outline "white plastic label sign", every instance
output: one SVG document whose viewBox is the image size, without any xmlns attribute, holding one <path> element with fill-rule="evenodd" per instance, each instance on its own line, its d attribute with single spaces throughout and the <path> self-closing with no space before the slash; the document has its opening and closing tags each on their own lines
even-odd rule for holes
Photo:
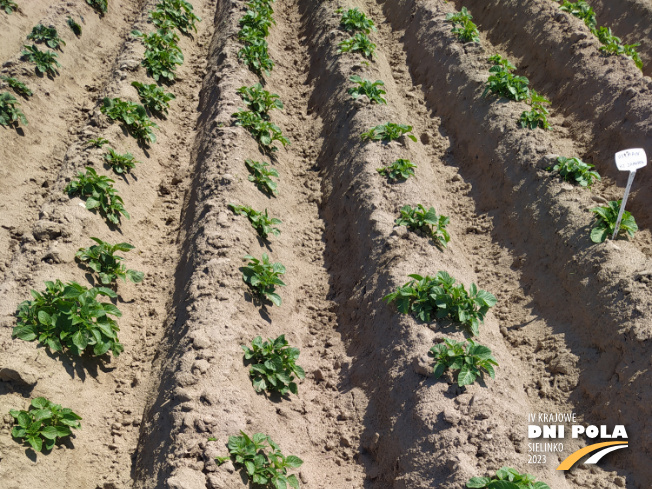
<svg viewBox="0 0 652 489">
<path fill-rule="evenodd" d="M 647 165 L 647 159 L 645 151 L 641 148 L 633 148 L 631 149 L 624 150 L 615 154 L 615 160 L 618 170 L 623 171 L 635 171 Z"/>
</svg>

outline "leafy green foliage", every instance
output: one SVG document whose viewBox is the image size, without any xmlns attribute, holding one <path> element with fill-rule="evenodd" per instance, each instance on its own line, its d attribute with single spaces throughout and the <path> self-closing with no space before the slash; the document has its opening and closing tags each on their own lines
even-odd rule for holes
<svg viewBox="0 0 652 489">
<path fill-rule="evenodd" d="M 371 41 L 366 34 L 359 32 L 352 37 L 346 40 L 341 41 L 338 45 L 338 53 L 359 52 L 364 57 L 372 61 L 375 52 L 376 44 Z"/>
<path fill-rule="evenodd" d="M 247 42 L 238 53 L 238 58 L 242 60 L 245 65 L 254 73 L 260 77 L 264 74 L 268 77 L 274 66 L 274 61 L 269 57 L 268 48 L 268 42 L 264 39 L 258 39 Z"/>
<path fill-rule="evenodd" d="M 250 375 L 254 388 L 258 392 L 266 390 L 284 395 L 290 392 L 298 394 L 297 385 L 294 381 L 294 375 L 299 379 L 305 378 L 305 372 L 300 366 L 295 365 L 300 353 L 298 348 L 290 347 L 284 335 L 280 335 L 276 340 L 269 339 L 263 343 L 261 336 L 257 336 L 252 343 L 251 348 L 243 345 L 245 359 L 253 363 L 250 369 Z"/>
<path fill-rule="evenodd" d="M 82 28 L 80 24 L 76 22 L 73 18 L 69 16 L 67 19 L 67 24 L 73 32 L 78 38 L 82 35 Z"/>
<path fill-rule="evenodd" d="M 285 273 L 286 269 L 281 263 L 270 263 L 268 255 L 263 253 L 261 261 L 248 254 L 243 258 L 249 260 L 248 264 L 240 269 L 243 274 L 243 279 L 246 284 L 250 286 L 255 295 L 262 299 L 267 299 L 279 307 L 282 302 L 280 296 L 275 293 L 275 286 L 286 286 L 279 276 Z"/>
<path fill-rule="evenodd" d="M 230 436 L 227 446 L 235 464 L 244 466 L 248 476 L 253 484 L 262 486 L 266 488 L 283 489 L 291 488 L 296 489 L 300 487 L 296 474 L 287 475 L 289 469 L 299 468 L 303 463 L 301 459 L 292 455 L 285 457 L 280 450 L 279 446 L 268 436 L 258 432 L 251 438 L 242 431 L 240 436 Z"/>
<path fill-rule="evenodd" d="M 551 489 L 545 482 L 536 482 L 536 479 L 531 474 L 522 474 L 513 468 L 503 467 L 496 472 L 495 477 L 472 477 L 466 484 L 466 488 L 473 489 L 480 489 L 484 488 L 491 489 Z"/>
<path fill-rule="evenodd" d="M 575 4 L 567 0 L 563 0 L 559 10 L 567 12 L 584 21 L 585 23 L 592 31 L 597 29 L 597 24 L 596 15 L 593 9 L 587 4 L 585 0 L 578 0 Z"/>
<path fill-rule="evenodd" d="M 241 27 L 240 40 L 249 40 L 255 38 L 263 38 L 268 36 L 270 27 L 276 24 L 267 8 L 249 8 L 239 22 Z"/>
<path fill-rule="evenodd" d="M 254 161 L 250 159 L 246 159 L 245 164 L 251 175 L 247 178 L 256 184 L 257 187 L 264 193 L 271 195 L 277 195 L 277 183 L 273 181 L 271 177 L 279 177 L 277 170 L 272 167 L 267 163 Z"/>
<path fill-rule="evenodd" d="M 611 29 L 604 27 L 600 27 L 595 33 L 600 41 L 603 45 L 599 49 L 609 55 L 618 55 L 622 54 L 633 60 L 638 68 L 642 70 L 643 66 L 643 63 L 636 48 L 640 46 L 640 43 L 628 44 L 623 44 L 620 38 L 612 34 Z"/>
<path fill-rule="evenodd" d="M 623 201 L 609 201 L 607 206 L 601 206 L 590 209 L 596 215 L 596 221 L 590 233 L 591 240 L 596 243 L 600 243 L 613 236 L 621 203 Z M 631 237 L 633 237 L 638 228 L 634 218 L 629 211 L 624 210 L 618 233 L 619 235 L 625 233 Z"/>
<path fill-rule="evenodd" d="M 110 350 L 115 357 L 123 351 L 123 345 L 119 343 L 117 336 L 119 330 L 116 321 L 108 315 L 121 317 L 121 313 L 117 307 L 111 303 L 100 302 L 96 300 L 98 295 L 114 298 L 118 295 L 107 287 L 94 287 L 89 289 L 75 282 L 63 283 L 58 279 L 56 282 L 45 281 L 46 289 L 42 294 L 32 289 L 31 293 L 34 299 L 25 301 L 20 304 L 16 313 L 17 323 L 12 332 L 12 337 L 32 342 L 38 338 L 39 343 L 56 352 L 66 350 L 78 357 L 90 349 L 93 355 L 102 356 Z"/>
<path fill-rule="evenodd" d="M 489 61 L 495 64 L 488 70 L 493 74 L 489 76 L 488 82 L 482 95 L 484 97 L 489 92 L 517 101 L 526 100 L 530 95 L 530 91 L 528 87 L 529 81 L 525 76 L 517 76 L 511 73 L 516 68 L 508 60 L 499 55 L 489 57 Z"/>
<path fill-rule="evenodd" d="M 418 167 L 410 162 L 412 161 L 405 159 L 396 159 L 391 165 L 377 169 L 380 174 L 386 177 L 391 180 L 398 180 L 400 179 L 405 180 L 411 176 L 415 175 L 413 169 Z"/>
<path fill-rule="evenodd" d="M 170 101 L 176 98 L 172 93 L 167 93 L 160 87 L 155 84 L 145 84 L 135 81 L 131 83 L 137 90 L 141 103 L 153 113 L 162 114 L 168 114 L 169 104 Z"/>
<path fill-rule="evenodd" d="M 593 182 L 593 179 L 601 180 L 601 178 L 597 171 L 591 170 L 595 165 L 585 163 L 576 157 L 570 158 L 561 156 L 557 158 L 557 164 L 546 169 L 550 171 L 557 171 L 564 180 L 572 182 L 577 185 L 584 187 L 590 188 Z"/>
<path fill-rule="evenodd" d="M 387 122 L 386 124 L 378 125 L 372 128 L 367 132 L 361 134 L 361 139 L 380 140 L 387 142 L 400 139 L 404 135 L 408 135 L 406 136 L 416 143 L 417 139 L 413 134 L 407 134 L 412 132 L 412 126 Z"/>
<path fill-rule="evenodd" d="M 4 11 L 8 14 L 9 14 L 13 13 L 14 9 L 17 10 L 18 8 L 16 3 L 12 0 L 0 0 L 0 9 L 4 9 Z"/>
<path fill-rule="evenodd" d="M 46 74 L 51 77 L 53 77 L 59 74 L 58 70 L 55 68 L 61 66 L 57 59 L 58 55 L 51 51 L 40 51 L 36 45 L 30 45 L 32 46 L 24 45 L 25 50 L 22 53 L 22 58 L 27 61 L 34 63 L 36 66 L 36 71 L 42 74 Z"/>
<path fill-rule="evenodd" d="M 245 44 L 238 53 L 238 58 L 254 73 L 258 76 L 269 75 L 274 66 L 274 62 L 269 57 L 268 44 L 264 37 L 268 36 L 270 27 L 275 23 L 272 17 L 273 11 L 271 7 L 271 2 L 264 0 L 253 0 L 247 3 L 247 11 L 243 17 L 239 21 L 241 28 L 237 38 Z"/>
<path fill-rule="evenodd" d="M 98 244 L 93 245 L 88 248 L 80 248 L 75 255 L 76 259 L 95 272 L 103 285 L 113 285 L 120 277 L 125 283 L 127 279 L 134 283 L 138 283 L 142 282 L 144 276 L 143 272 L 127 269 L 122 262 L 124 258 L 114 254 L 119 251 L 127 252 L 135 248 L 130 243 L 120 243 L 112 245 L 95 237 L 90 238 Z"/>
<path fill-rule="evenodd" d="M 196 23 L 202 20 L 194 14 L 192 5 L 188 2 L 184 0 L 160 0 L 155 7 L 150 13 L 150 17 L 157 28 L 161 28 L 170 23 L 185 35 L 191 35 L 191 30 L 197 33 Z"/>
<path fill-rule="evenodd" d="M 140 162 L 134 159 L 133 155 L 129 153 L 119 154 L 111 148 L 109 148 L 107 153 L 104 154 L 104 158 L 107 163 L 113 170 L 117 174 L 125 174 L 130 173 L 131 169 L 135 168 L 135 164 Z"/>
<path fill-rule="evenodd" d="M 263 240 L 267 240 L 270 233 L 276 236 L 280 236 L 280 230 L 274 226 L 282 223 L 281 219 L 273 218 L 269 218 L 267 208 L 263 213 L 246 206 L 229 204 L 228 207 L 236 214 L 246 216 L 250 222 L 252 226 Z"/>
<path fill-rule="evenodd" d="M 44 43 L 52 49 L 58 49 L 62 45 L 67 45 L 58 35 L 56 28 L 53 26 L 47 27 L 41 24 L 37 24 L 32 30 L 30 34 L 27 37 L 28 40 L 32 40 L 36 43 Z"/>
<path fill-rule="evenodd" d="M 494 365 L 498 365 L 489 348 L 482 345 L 477 344 L 471 339 L 464 341 L 458 341 L 446 339 L 445 342 L 436 345 L 430 349 L 430 354 L 435 358 L 434 369 L 434 377 L 439 378 L 447 369 L 460 370 L 456 380 L 459 386 L 463 386 L 471 384 L 479 377 L 483 377 L 485 371 L 489 374 L 491 378 L 495 378 Z"/>
<path fill-rule="evenodd" d="M 462 7 L 460 12 L 452 13 L 447 13 L 446 17 L 446 21 L 452 23 L 453 27 L 451 31 L 452 33 L 457 35 L 459 39 L 465 42 L 480 42 L 479 33 L 476 25 L 472 21 L 472 16 L 468 11 L 466 7 Z"/>
<path fill-rule="evenodd" d="M 285 147 L 289 143 L 288 139 L 283 136 L 280 128 L 268 120 L 261 114 L 247 110 L 241 110 L 231 115 L 236 119 L 235 126 L 241 126 L 248 130 L 257 142 L 263 151 L 270 153 L 278 149 L 272 142 L 278 141 Z"/>
<path fill-rule="evenodd" d="M 404 314 L 412 314 L 421 321 L 430 322 L 434 316 L 438 318 L 449 318 L 453 321 L 467 327 L 474 336 L 479 335 L 479 323 L 484 321 L 485 316 L 490 307 L 494 306 L 498 300 L 491 293 L 477 288 L 475 284 L 471 285 L 469 293 L 462 284 L 455 285 L 456 280 L 446 272 L 440 270 L 434 278 L 429 276 L 423 277 L 417 274 L 409 275 L 413 280 L 398 288 L 396 292 L 389 294 L 382 299 L 389 303 L 396 301 L 398 311 Z"/>
<path fill-rule="evenodd" d="M 86 144 L 93 147 L 102 148 L 105 144 L 109 144 L 110 143 L 107 139 L 100 137 L 96 138 L 94 138 L 87 141 Z"/>
<path fill-rule="evenodd" d="M 404 225 L 413 230 L 420 230 L 432 238 L 437 245 L 445 248 L 450 239 L 450 234 L 445 230 L 450 221 L 449 217 L 437 215 L 434 207 L 430 207 L 427 211 L 422 204 L 418 204 L 414 209 L 409 205 L 403 206 L 400 210 L 400 215 L 395 222 L 395 226 L 400 226 Z"/>
<path fill-rule="evenodd" d="M 96 171 L 90 167 L 86 167 L 86 173 L 78 173 L 76 180 L 72 180 L 63 190 L 71 196 L 79 195 L 81 198 L 86 200 L 85 207 L 90 210 L 97 211 L 109 222 L 116 225 L 120 224 L 121 214 L 129 219 L 130 217 L 124 207 L 122 198 L 118 195 L 113 186 L 114 181 L 107 177 L 98 175 Z"/>
<path fill-rule="evenodd" d="M 86 3 L 96 10 L 100 15 L 101 16 L 106 13 L 108 8 L 107 1 L 108 0 L 86 0 Z"/>
<path fill-rule="evenodd" d="M 261 83 L 257 83 L 250 87 L 243 86 L 236 91 L 251 111 L 260 114 L 264 119 L 269 119 L 268 112 L 274 109 L 283 109 L 283 104 L 278 94 L 272 94 L 268 91 L 263 89 Z"/>
<path fill-rule="evenodd" d="M 12 127 L 13 126 L 18 127 L 19 122 L 26 126 L 28 122 L 25 116 L 18 107 L 20 105 L 14 96 L 7 92 L 0 93 L 0 125 Z"/>
<path fill-rule="evenodd" d="M 347 92 L 355 99 L 356 99 L 362 96 L 367 96 L 371 103 L 387 104 L 386 100 L 381 96 L 387 93 L 386 91 L 378 87 L 384 87 L 384 83 L 380 80 L 373 82 L 369 80 L 363 80 L 359 75 L 354 75 L 348 79 L 358 85 L 348 89 Z"/>
<path fill-rule="evenodd" d="M 4 76 L 0 76 L 0 80 L 4 81 L 7 85 L 14 90 L 17 94 L 27 98 L 33 95 L 32 89 L 31 91 L 26 84 L 13 77 Z"/>
<path fill-rule="evenodd" d="M 146 34 L 136 30 L 132 31 L 133 35 L 140 38 L 145 48 L 144 58 L 141 64 L 146 68 L 148 75 L 158 82 L 172 83 L 175 79 L 175 73 L 177 65 L 183 64 L 184 58 L 183 54 L 177 43 L 179 39 L 178 35 L 170 29 L 157 29 L 156 31 Z"/>
<path fill-rule="evenodd" d="M 71 427 L 79 430 L 81 417 L 68 408 L 64 408 L 60 405 L 55 404 L 43 397 L 37 397 L 31 401 L 28 411 L 11 409 L 9 413 L 14 419 L 14 426 L 12 430 L 12 437 L 29 444 L 35 451 L 40 452 L 44 449 L 51 450 L 59 438 L 64 438 L 72 435 Z"/>
<path fill-rule="evenodd" d="M 368 34 L 372 31 L 376 31 L 377 30 L 373 21 L 370 19 L 356 7 L 357 8 L 351 8 L 345 11 L 341 8 L 336 9 L 336 13 L 342 13 L 340 24 L 347 32 L 360 32 Z"/>
<path fill-rule="evenodd" d="M 550 126 L 547 119 L 549 112 L 544 105 L 551 102 L 538 94 L 535 90 L 531 90 L 529 103 L 532 107 L 531 111 L 524 111 L 519 120 L 521 127 L 533 129 L 540 127 L 545 130 L 549 130 Z"/>
<path fill-rule="evenodd" d="M 119 98 L 109 98 L 107 97 L 103 99 L 103 104 L 100 111 L 112 120 L 121 122 L 132 135 L 142 144 L 146 145 L 151 142 L 156 142 L 156 137 L 153 132 L 153 128 L 159 128 L 156 124 L 150 120 L 146 110 L 143 106 L 129 101 L 124 101 Z"/>
</svg>

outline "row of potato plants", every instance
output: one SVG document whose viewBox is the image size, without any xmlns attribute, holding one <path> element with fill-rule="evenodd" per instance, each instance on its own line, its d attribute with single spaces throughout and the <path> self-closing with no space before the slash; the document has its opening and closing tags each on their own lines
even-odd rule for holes
<svg viewBox="0 0 652 489">
<path fill-rule="evenodd" d="M 91 237 L 96 244 L 78 250 L 75 257 L 81 266 L 89 271 L 93 277 L 90 288 L 75 282 L 47 281 L 43 292 L 31 290 L 32 300 L 23 301 L 18 307 L 12 337 L 27 341 L 37 341 L 51 351 L 77 357 L 87 354 L 98 357 L 110 352 L 116 357 L 125 349 L 118 339 L 119 328 L 116 319 L 122 316 L 122 312 L 111 302 L 102 302 L 97 299 L 102 296 L 112 300 L 117 298 L 117 279 L 139 283 L 145 278 L 143 273 L 126 267 L 119 253 L 134 250 L 134 246 L 125 242 L 113 244 Z M 36 451 L 50 451 L 58 440 L 72 435 L 71 428 L 80 428 L 81 417 L 72 411 L 41 397 L 32 400 L 28 410 L 11 410 L 15 423 L 11 435 L 18 441 L 23 441 Z M 141 142 L 155 142 L 151 127 L 157 127 L 149 118 L 149 114 L 164 118 L 174 95 L 163 91 L 158 85 L 132 82 L 143 105 L 105 97 L 101 111 L 111 119 L 121 121 L 127 130 Z M 121 216 L 130 217 L 121 198 L 113 186 L 114 180 L 99 174 L 93 167 L 86 167 L 86 173 L 80 172 L 63 190 L 70 196 L 78 195 L 84 200 L 86 208 L 101 215 L 109 226 L 119 226 Z M 192 5 L 184 0 L 161 0 L 149 14 L 150 19 L 158 28 L 158 34 L 168 39 L 179 38 L 173 31 L 177 29 L 187 35 L 199 18 L 194 15 Z M 119 175 L 129 173 L 137 162 L 130 153 L 119 154 L 111 147 L 104 155 L 105 164 Z M 101 148 L 110 142 L 106 139 L 99 137 L 87 141 L 87 146 Z M 86 0 L 102 14 L 106 13 L 106 1 Z M 148 59 L 147 54 L 143 63 L 149 75 L 153 76 Z M 48 32 L 51 47 L 57 32 Z"/>
</svg>

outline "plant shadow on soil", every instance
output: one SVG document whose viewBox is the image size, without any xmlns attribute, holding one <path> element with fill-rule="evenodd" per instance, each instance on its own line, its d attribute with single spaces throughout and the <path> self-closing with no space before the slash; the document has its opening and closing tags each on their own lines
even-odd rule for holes
<svg viewBox="0 0 652 489">
<path fill-rule="evenodd" d="M 268 323 L 271 324 L 272 320 L 269 314 L 267 307 L 267 303 L 262 300 L 258 297 L 254 295 L 249 291 L 246 291 L 244 294 L 245 301 L 254 305 L 259 308 L 259 314 L 261 318 Z"/>
<path fill-rule="evenodd" d="M 98 357 L 85 353 L 80 357 L 75 357 L 63 352 L 52 352 L 49 348 L 45 348 L 46 354 L 51 358 L 59 361 L 65 370 L 71 378 L 78 378 L 82 381 L 86 380 L 88 373 L 92 378 L 97 379 L 100 370 L 105 373 L 110 372 L 116 368 L 107 366 L 111 361 L 110 354 L 108 353 Z"/>
</svg>

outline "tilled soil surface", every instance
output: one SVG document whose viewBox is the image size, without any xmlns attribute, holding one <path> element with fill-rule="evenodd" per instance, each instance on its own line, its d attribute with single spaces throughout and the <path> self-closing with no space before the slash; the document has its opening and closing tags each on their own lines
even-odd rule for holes
<svg viewBox="0 0 652 489">
<path fill-rule="evenodd" d="M 20 103 L 30 125 L 0 131 L 0 298 L 0 410 L 5 416 L 0 435 L 0 475 L 3 488 L 246 488 L 246 473 L 230 461 L 218 466 L 214 457 L 226 455 L 229 435 L 263 432 L 304 463 L 296 472 L 303 488 L 462 488 L 470 477 L 486 475 L 506 465 L 534 475 L 554 488 L 650 487 L 650 369 L 652 242 L 648 170 L 639 170 L 628 205 L 641 228 L 633 238 L 595 245 L 589 239 L 593 207 L 621 197 L 627 177 L 614 169 L 613 152 L 639 146 L 652 155 L 652 81 L 625 57 L 605 57 L 586 26 L 550 1 L 486 2 L 296 0 L 276 3 L 268 50 L 276 65 L 264 85 L 285 104 L 270 115 L 292 144 L 266 156 L 246 130 L 233 124 L 232 114 L 245 106 L 235 90 L 259 81 L 239 60 L 238 21 L 246 10 L 243 0 L 191 0 L 200 21 L 197 33 L 179 40 L 185 59 L 176 82 L 164 88 L 176 96 L 167 119 L 158 119 L 157 142 L 145 149 L 99 112 L 103 96 L 138 101 L 131 81 L 151 82 L 140 63 L 144 49 L 131 30 L 149 31 L 148 13 L 157 0 L 109 2 L 109 12 L 101 18 L 84 2 L 22 1 L 19 12 L 0 15 L 0 74 L 23 78 L 36 94 Z M 76 281 L 87 286 L 92 278 L 73 258 L 78 248 L 93 244 L 90 237 L 136 245 L 126 256 L 127 267 L 145 272 L 144 282 L 118 284 L 122 355 L 72 358 L 11 337 L 16 307 L 47 280 Z M 479 342 L 490 347 L 497 360 L 496 376 L 460 389 L 449 374 L 434 380 L 428 349 L 444 338 L 464 339 L 464 333 L 445 320 L 422 324 L 381 300 L 415 274 L 434 275 L 441 270 L 493 293 L 499 301 L 480 326 Z M 545 463 L 531 463 L 527 434 L 528 413 L 574 413 L 581 424 L 625 425 L 630 445 L 591 466 L 580 464 L 566 472 L 554 470 L 573 451 L 599 440 L 565 438 L 562 452 L 548 452 Z M 301 353 L 298 363 L 307 371 L 297 394 L 283 397 L 254 392 L 241 347 L 257 337 L 275 338 L 282 333 Z M 79 412 L 84 428 L 46 454 L 37 454 L 12 439 L 10 409 L 23 409 L 39 395 Z M 515 122 L 528 105 L 482 96 L 490 65 L 488 56 L 506 55 L 551 104 L 551 131 L 521 129 Z M 65 185 L 88 165 L 113 179 L 132 217 L 113 228 L 63 192 Z M 632 1 L 625 3 L 594 1 L 599 22 L 630 43 L 642 38 L 642 61 L 650 61 L 650 4 Z M 59 54 L 59 77 L 38 77 L 19 54 L 26 36 L 36 23 L 54 24 L 67 44 Z M 281 306 L 261 306 L 242 279 L 243 256 L 264 254 L 286 266 Z M 338 43 L 350 36 L 340 28 L 338 8 L 359 7 L 376 22 L 374 60 L 338 52 Z M 431 206 L 449 218 L 450 243 L 443 251 L 424 235 L 393 224 L 404 204 Z M 604 178 L 589 191 L 565 183 L 545 170 L 559 155 L 578 156 L 594 165 Z M 141 162 L 129 177 L 116 177 L 103 164 L 102 151 L 85 143 L 100 135 Z M 245 217 L 233 214 L 228 204 L 247 205 L 281 219 L 280 234 L 262 242 Z M 279 172 L 278 196 L 263 195 L 249 179 L 244 159 L 270 162 Z M 480 28 L 481 43 L 460 44 L 445 16 L 466 5 Z M 388 121 L 412 125 L 417 141 L 371 142 L 359 138 L 369 128 Z M 351 75 L 385 82 L 387 105 L 375 105 L 348 95 Z M 416 163 L 415 178 L 391 184 L 376 171 L 400 157 Z M 85 19 L 80 40 L 66 26 L 67 16 Z"/>
</svg>

